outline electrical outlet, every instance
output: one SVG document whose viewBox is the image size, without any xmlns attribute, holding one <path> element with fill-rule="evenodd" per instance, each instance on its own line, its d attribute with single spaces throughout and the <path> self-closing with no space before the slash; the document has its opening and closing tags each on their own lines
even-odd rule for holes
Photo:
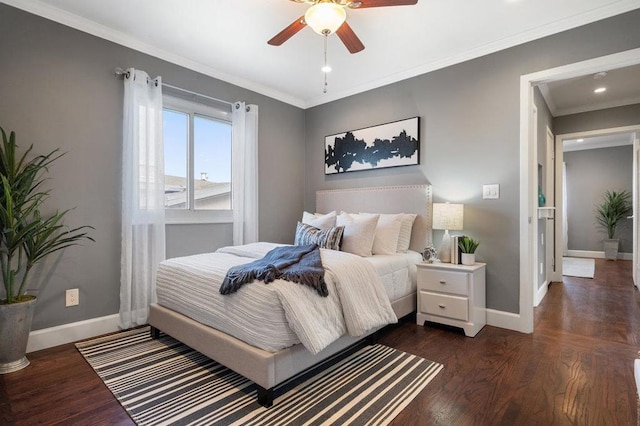
<svg viewBox="0 0 640 426">
<path fill-rule="evenodd" d="M 66 292 L 65 306 L 67 307 L 79 305 L 79 289 L 67 289 Z"/>
</svg>

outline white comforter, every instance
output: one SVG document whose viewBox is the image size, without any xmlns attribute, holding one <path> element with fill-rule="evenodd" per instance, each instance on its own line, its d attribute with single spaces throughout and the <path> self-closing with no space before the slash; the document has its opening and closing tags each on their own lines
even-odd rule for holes
<svg viewBox="0 0 640 426">
<path fill-rule="evenodd" d="M 220 295 L 218 291 L 227 269 L 232 266 L 247 263 L 259 258 L 278 245 L 269 243 L 256 243 L 243 246 L 225 247 L 215 253 L 165 260 L 160 266 L 157 279 L 158 303 L 262 348 L 266 350 L 275 351 L 296 343 L 290 338 L 295 337 L 312 353 L 317 353 L 344 334 L 360 337 L 368 331 L 397 321 L 387 295 L 373 266 L 363 258 L 347 253 L 322 249 L 321 254 L 329 296 L 325 298 L 321 297 L 311 288 L 282 280 L 277 280 L 267 285 L 257 282 L 245 285 L 236 293 L 226 296 Z M 208 318 L 203 318 L 203 310 L 208 310 L 212 315 Z M 280 333 L 277 339 L 269 337 L 272 332 Z M 279 323 L 283 312 L 286 327 Z M 191 300 L 193 307 L 186 306 L 185 300 Z M 204 291 L 196 289 L 203 286 L 209 287 Z M 273 312 L 265 317 L 265 310 Z M 255 339 L 257 333 L 265 337 Z M 286 335 L 292 331 L 294 336 Z"/>
</svg>

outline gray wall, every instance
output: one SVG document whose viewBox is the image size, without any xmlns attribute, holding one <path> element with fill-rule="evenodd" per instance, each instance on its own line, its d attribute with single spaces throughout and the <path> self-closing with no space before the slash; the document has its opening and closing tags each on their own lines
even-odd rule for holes
<svg viewBox="0 0 640 426">
<path fill-rule="evenodd" d="M 623 190 L 632 191 L 633 146 L 629 145 L 617 147 L 564 152 L 564 161 L 566 165 L 567 204 L 568 222 L 568 250 L 604 251 L 602 240 L 607 237 L 606 232 L 596 225 L 594 212 L 597 205 L 601 203 L 603 195 L 606 190 L 622 191 Z M 626 220 L 616 230 L 616 237 L 620 239 L 619 251 L 632 253 L 632 225 L 631 220 Z"/>
<path fill-rule="evenodd" d="M 628 126 L 640 124 L 640 104 L 636 104 L 625 106 L 605 109 L 570 115 L 554 117 L 554 128 L 557 135 L 567 134 L 577 132 Z"/>
<path fill-rule="evenodd" d="M 222 223 L 224 224 L 172 224 L 166 226 L 166 257 L 171 258 L 215 251 L 219 248 L 233 244 L 233 228 L 232 224 Z"/>
<path fill-rule="evenodd" d="M 315 206 L 315 191 L 323 189 L 431 182 L 435 201 L 457 201 L 465 203 L 465 232 L 482 241 L 476 255 L 478 260 L 487 262 L 487 307 L 502 311 L 519 312 L 519 87 L 521 75 L 630 49 L 640 47 L 640 10 L 615 17 L 483 57 L 310 109 L 306 115 L 306 173 L 305 208 L 312 211 Z M 421 165 L 394 169 L 350 173 L 325 177 L 323 173 L 324 136 L 351 129 L 356 129 L 413 116 L 421 116 Z M 500 183 L 500 200 L 481 200 L 482 184 Z"/>
<path fill-rule="evenodd" d="M 0 127 L 17 132 L 18 142 L 24 147 L 34 143 L 35 153 L 44 153 L 58 147 L 69 153 L 50 170 L 53 196 L 48 205 L 51 210 L 77 207 L 68 216 L 67 225 L 74 226 L 86 224 L 96 228 L 92 234 L 96 242 L 68 249 L 61 258 L 49 259 L 53 270 L 43 271 L 40 277 L 48 283 L 39 293 L 33 326 L 33 330 L 117 313 L 119 308 L 121 144 L 123 82 L 115 78 L 113 71 L 116 66 L 141 68 L 153 76 L 160 74 L 167 83 L 229 101 L 242 100 L 259 105 L 259 177 L 260 239 L 287 243 L 292 240 L 296 221 L 303 209 L 304 155 L 304 111 L 300 109 L 230 84 L 203 75 L 10 7 L 0 3 L 0 77 Z M 208 250 L 231 241 L 229 225 L 169 225 L 167 229 L 167 254 L 173 256 Z M 64 289 L 80 288 L 80 306 L 64 308 Z"/>
</svg>

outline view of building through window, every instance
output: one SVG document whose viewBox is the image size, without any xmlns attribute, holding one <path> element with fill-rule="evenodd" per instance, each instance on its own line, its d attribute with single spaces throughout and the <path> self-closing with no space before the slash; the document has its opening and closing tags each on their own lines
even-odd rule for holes
<svg viewBox="0 0 640 426">
<path fill-rule="evenodd" d="M 191 113 L 165 108 L 163 117 L 164 123 L 165 187 L 165 209 L 216 210 L 231 210 L 231 123 L 229 122 Z M 190 174 L 188 170 L 192 170 L 191 178 L 187 178 Z M 190 136 L 190 128 L 194 130 Z"/>
</svg>

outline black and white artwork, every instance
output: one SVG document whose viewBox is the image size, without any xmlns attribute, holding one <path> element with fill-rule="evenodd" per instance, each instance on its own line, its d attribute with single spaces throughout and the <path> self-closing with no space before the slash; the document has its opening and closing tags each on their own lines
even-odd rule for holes
<svg viewBox="0 0 640 426">
<path fill-rule="evenodd" d="M 328 136 L 325 139 L 325 175 L 364 170 L 413 165 L 419 164 L 419 117 L 410 118 L 385 124 Z"/>
</svg>

